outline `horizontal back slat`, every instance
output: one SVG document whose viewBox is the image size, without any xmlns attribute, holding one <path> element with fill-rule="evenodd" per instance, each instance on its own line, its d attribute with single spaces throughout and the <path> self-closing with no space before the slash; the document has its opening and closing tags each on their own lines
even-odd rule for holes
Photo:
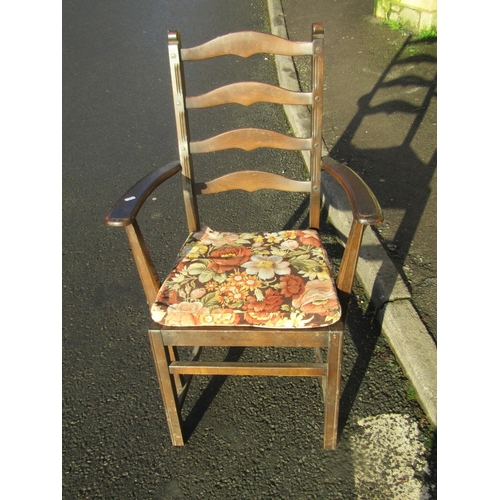
<svg viewBox="0 0 500 500">
<path fill-rule="evenodd" d="M 271 130 L 251 128 L 244 129 L 238 129 L 229 131 L 202 141 L 191 142 L 190 147 L 191 153 L 205 153 L 229 149 L 237 148 L 249 151 L 259 148 L 274 148 L 288 150 L 311 150 L 311 138 L 301 138 L 291 137 Z"/>
<path fill-rule="evenodd" d="M 269 189 L 292 192 L 310 192 L 311 188 L 311 181 L 298 181 L 279 175 L 262 171 L 238 171 L 204 183 L 197 183 L 193 186 L 195 195 L 204 194 L 213 194 L 236 189 L 252 192 L 263 189 Z"/>
<path fill-rule="evenodd" d="M 312 93 L 296 92 L 284 89 L 276 86 L 258 82 L 241 82 L 217 88 L 205 94 L 186 98 L 186 105 L 187 109 L 203 108 L 225 104 L 234 103 L 240 104 L 246 106 L 259 102 L 265 102 L 281 104 L 300 105 L 308 105 L 312 104 Z"/>
<path fill-rule="evenodd" d="M 226 55 L 237 55 L 245 58 L 258 53 L 265 53 L 292 56 L 309 55 L 313 54 L 312 42 L 295 42 L 270 34 L 249 31 L 245 32 L 232 33 L 214 39 L 201 45 L 180 50 L 183 61 L 193 61 L 211 58 Z"/>
</svg>

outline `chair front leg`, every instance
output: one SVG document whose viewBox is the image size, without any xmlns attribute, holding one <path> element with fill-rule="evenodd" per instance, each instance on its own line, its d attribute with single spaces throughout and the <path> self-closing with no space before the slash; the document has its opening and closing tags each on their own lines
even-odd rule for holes
<svg viewBox="0 0 500 500">
<path fill-rule="evenodd" d="M 171 438 L 173 446 L 184 446 L 184 441 L 182 431 L 181 411 L 174 380 L 169 370 L 169 364 L 172 360 L 169 359 L 170 354 L 165 348 L 160 331 L 153 331 L 149 330 L 149 337 L 154 361 L 158 378 L 162 398 L 165 410 Z"/>
<path fill-rule="evenodd" d="M 324 437 L 324 449 L 336 449 L 338 438 L 338 423 L 340 396 L 341 372 L 341 365 L 343 345 L 343 332 L 335 332 L 330 335 L 327 357 L 327 371 L 324 394 L 325 412 Z"/>
</svg>

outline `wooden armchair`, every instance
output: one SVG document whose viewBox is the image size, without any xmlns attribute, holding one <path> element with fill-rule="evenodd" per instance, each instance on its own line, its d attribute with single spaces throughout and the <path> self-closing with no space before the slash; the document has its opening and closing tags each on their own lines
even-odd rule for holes
<svg viewBox="0 0 500 500">
<path fill-rule="evenodd" d="M 176 446 L 184 445 L 181 410 L 193 374 L 320 377 L 323 391 L 325 412 L 324 429 L 324 448 L 336 449 L 344 324 L 365 225 L 381 223 L 383 218 L 378 202 L 360 177 L 347 167 L 327 158 L 321 160 L 323 80 L 323 25 L 313 24 L 311 42 L 296 42 L 258 32 L 242 32 L 229 34 L 192 48 L 181 48 L 179 33 L 168 31 L 168 46 L 180 159 L 150 173 L 129 190 L 117 203 L 106 218 L 106 224 L 125 228 L 154 323 L 149 330 L 149 337 L 172 442 Z M 309 193 L 309 229 L 274 232 L 234 233 L 200 227 L 197 203 L 198 196 L 233 190 L 257 191 L 263 189 Z M 259 82 L 241 82 L 218 88 L 202 95 L 187 97 L 185 91 L 183 63 L 232 54 L 246 58 L 261 53 L 294 56 L 311 56 L 311 92 L 295 92 Z M 299 138 L 260 128 L 247 128 L 232 130 L 201 141 L 191 141 L 187 119 L 190 109 L 237 103 L 247 106 L 259 102 L 308 106 L 311 111 L 311 135 L 306 138 Z M 154 190 L 169 178 L 181 173 L 183 194 L 189 234 L 170 273 L 162 284 L 157 274 L 136 218 L 141 207 Z M 310 151 L 310 180 L 294 180 L 275 173 L 251 170 L 233 172 L 204 183 L 195 182 L 191 155 L 238 147 L 247 151 L 261 147 Z M 352 205 L 353 221 L 336 280 L 319 236 L 322 169 L 334 177 L 345 190 Z M 283 363 L 205 362 L 200 359 L 201 346 L 255 347 L 260 346 L 314 348 L 316 363 Z M 188 361 L 179 360 L 179 346 L 193 346 L 193 357 Z"/>
</svg>

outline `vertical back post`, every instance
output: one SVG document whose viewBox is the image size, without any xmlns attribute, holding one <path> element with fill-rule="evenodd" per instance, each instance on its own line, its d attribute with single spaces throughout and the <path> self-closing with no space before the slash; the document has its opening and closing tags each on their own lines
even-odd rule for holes
<svg viewBox="0 0 500 500">
<path fill-rule="evenodd" d="M 182 66 L 180 46 L 181 44 L 179 31 L 168 31 L 168 47 L 173 96 L 178 142 L 180 163 L 182 167 L 182 178 L 183 194 L 189 231 L 195 231 L 199 230 L 199 218 L 196 198 L 193 191 L 194 177 L 192 162 L 189 146 L 189 130 L 186 110 L 185 97 L 184 75 Z"/>
<path fill-rule="evenodd" d="M 313 50 L 311 76 L 311 88 L 313 99 L 311 121 L 311 127 L 312 147 L 310 157 L 311 191 L 310 202 L 310 227 L 315 228 L 319 228 L 320 216 L 321 194 L 321 165 L 322 143 L 322 117 L 324 74 L 324 28 L 322 23 L 314 23 L 312 27 L 312 36 Z"/>
</svg>

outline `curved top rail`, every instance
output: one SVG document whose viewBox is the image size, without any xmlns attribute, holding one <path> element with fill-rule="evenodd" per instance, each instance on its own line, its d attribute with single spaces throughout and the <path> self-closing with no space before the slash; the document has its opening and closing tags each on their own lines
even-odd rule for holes
<svg viewBox="0 0 500 500">
<path fill-rule="evenodd" d="M 295 42 L 273 35 L 251 31 L 244 31 L 229 34 L 218 37 L 203 44 L 189 48 L 181 49 L 181 56 L 184 61 L 193 61 L 207 59 L 227 55 L 235 55 L 246 58 L 252 55 L 260 53 L 266 53 L 290 56 L 313 55 L 313 46 L 312 42 Z"/>
</svg>

